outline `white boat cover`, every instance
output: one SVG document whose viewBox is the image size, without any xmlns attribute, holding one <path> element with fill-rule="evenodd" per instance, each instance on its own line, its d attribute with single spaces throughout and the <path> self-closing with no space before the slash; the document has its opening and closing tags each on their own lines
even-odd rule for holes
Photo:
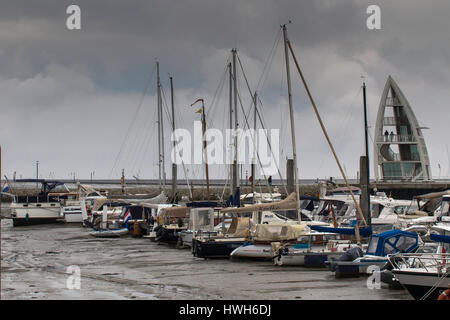
<svg viewBox="0 0 450 320">
<path fill-rule="evenodd" d="M 138 205 L 145 207 L 153 208 L 157 208 L 157 206 L 153 206 L 151 205 L 163 204 L 167 204 L 168 199 L 163 190 L 160 194 L 152 198 L 148 199 L 119 199 L 119 201 L 122 201 Z"/>
</svg>

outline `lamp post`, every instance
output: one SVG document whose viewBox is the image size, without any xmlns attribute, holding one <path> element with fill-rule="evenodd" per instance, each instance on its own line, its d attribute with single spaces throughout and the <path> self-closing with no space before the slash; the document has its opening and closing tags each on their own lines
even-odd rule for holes
<svg viewBox="0 0 450 320">
<path fill-rule="evenodd" d="M 36 179 L 39 179 L 39 161 L 36 161 Z M 38 182 L 36 182 L 36 187 L 38 187 Z"/>
</svg>

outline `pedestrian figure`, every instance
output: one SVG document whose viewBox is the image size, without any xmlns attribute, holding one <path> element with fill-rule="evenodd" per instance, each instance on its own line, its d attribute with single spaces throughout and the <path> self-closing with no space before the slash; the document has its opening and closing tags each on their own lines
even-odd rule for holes
<svg viewBox="0 0 450 320">
<path fill-rule="evenodd" d="M 394 139 L 394 135 L 393 131 L 391 131 L 390 136 L 390 141 L 393 141 Z"/>
<path fill-rule="evenodd" d="M 269 176 L 268 181 L 270 187 L 272 187 L 272 176 Z"/>
<path fill-rule="evenodd" d="M 386 130 L 384 134 L 385 136 L 385 140 L 387 143 L 388 140 L 389 132 Z"/>
</svg>

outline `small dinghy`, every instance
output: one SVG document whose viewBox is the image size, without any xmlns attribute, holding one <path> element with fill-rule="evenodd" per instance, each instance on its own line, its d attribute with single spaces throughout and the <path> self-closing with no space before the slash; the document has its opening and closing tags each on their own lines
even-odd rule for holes
<svg viewBox="0 0 450 320">
<path fill-rule="evenodd" d="M 88 233 L 92 236 L 99 238 L 115 238 L 120 237 L 129 233 L 129 232 L 128 228 L 123 228 L 119 229 L 115 229 L 111 230 L 112 229 L 100 230 L 95 231 Z"/>
</svg>

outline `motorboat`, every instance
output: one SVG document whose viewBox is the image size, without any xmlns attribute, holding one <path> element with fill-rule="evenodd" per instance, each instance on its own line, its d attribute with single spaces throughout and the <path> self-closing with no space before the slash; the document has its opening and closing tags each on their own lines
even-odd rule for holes
<svg viewBox="0 0 450 320">
<path fill-rule="evenodd" d="M 61 208 L 61 215 L 66 223 L 83 223 L 83 213 L 82 206 L 86 207 L 86 211 L 91 211 L 92 208 L 96 199 L 106 199 L 106 196 L 102 194 L 88 185 L 79 184 L 76 199 L 70 200 L 66 200 Z"/>
<path fill-rule="evenodd" d="M 370 238 L 365 255 L 360 247 L 349 250 L 340 258 L 336 260 L 329 260 L 325 262 L 330 271 L 334 272 L 336 278 L 345 277 L 351 277 L 363 275 L 367 275 L 368 268 L 372 265 L 381 269 L 389 262 L 388 255 L 400 252 L 410 253 L 415 251 L 419 246 L 419 234 L 407 232 L 395 229 L 378 234 L 373 234 Z"/>
<path fill-rule="evenodd" d="M 187 215 L 189 211 L 189 207 L 179 206 L 172 207 L 163 208 L 159 214 L 156 219 L 156 225 L 154 225 L 152 232 L 154 232 L 154 241 L 158 242 L 171 243 L 176 244 L 180 235 L 181 231 L 187 230 Z"/>
<path fill-rule="evenodd" d="M 205 237 L 218 236 L 220 230 L 215 230 L 215 212 L 214 208 L 208 207 L 204 208 L 191 208 L 188 215 L 189 216 L 188 229 L 180 232 L 178 247 L 183 248 L 192 248 L 192 241 L 195 236 L 203 236 Z"/>
<path fill-rule="evenodd" d="M 63 182 L 54 180 L 34 179 L 22 179 L 14 181 L 14 184 L 22 183 L 29 186 L 32 185 L 40 185 L 41 187 L 39 194 L 19 195 L 13 195 L 13 201 L 10 207 L 11 211 L 11 215 L 13 222 L 13 226 L 19 226 L 37 224 L 56 223 L 62 221 L 61 206 L 62 202 L 70 196 L 74 196 Z"/>
<path fill-rule="evenodd" d="M 325 261 L 330 260 L 337 259 L 343 255 L 348 250 L 357 247 L 358 245 L 350 240 L 342 240 L 340 234 L 323 232 L 316 232 L 312 231 L 304 235 L 300 236 L 294 244 L 287 246 L 282 246 L 277 250 L 278 254 L 274 258 L 274 263 L 278 266 L 294 266 L 317 267 L 326 267 Z"/>
<path fill-rule="evenodd" d="M 430 239 L 440 244 L 436 252 L 406 253 L 401 253 L 389 256 L 389 260 L 393 266 L 392 273 L 397 281 L 405 288 L 414 299 L 419 300 L 436 300 L 443 291 L 449 288 L 450 284 L 450 279 L 449 275 L 450 269 L 450 254 L 448 253 L 450 249 L 450 227 L 446 225 L 432 227 L 432 231 Z"/>
</svg>

